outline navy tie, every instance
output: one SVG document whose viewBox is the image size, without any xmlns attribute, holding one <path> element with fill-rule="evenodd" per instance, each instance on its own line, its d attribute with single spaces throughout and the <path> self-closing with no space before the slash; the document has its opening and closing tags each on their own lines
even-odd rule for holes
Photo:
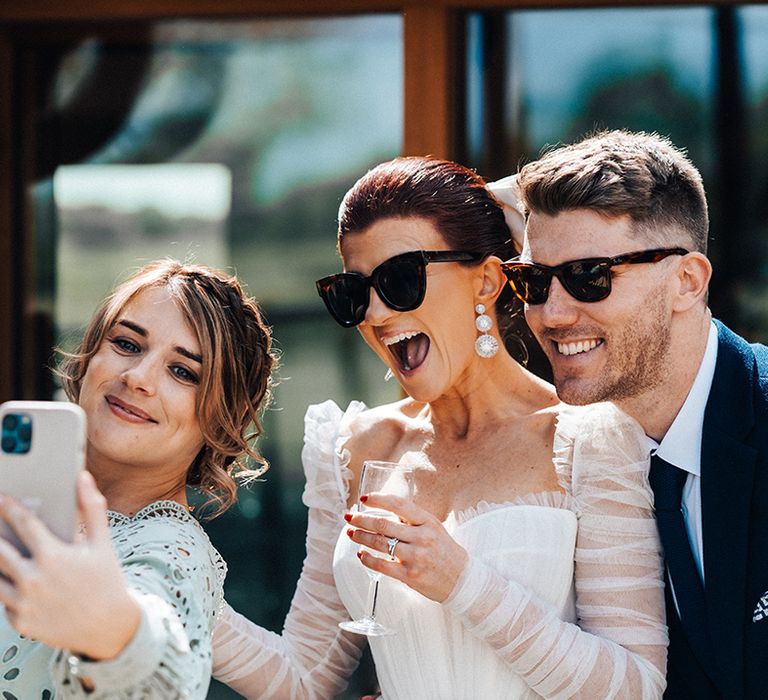
<svg viewBox="0 0 768 700">
<path fill-rule="evenodd" d="M 665 561 L 673 586 L 682 625 L 691 644 L 705 660 L 709 655 L 709 644 L 707 630 L 704 588 L 691 549 L 681 507 L 683 489 L 688 473 L 653 455 L 651 461 L 649 480 L 654 493 L 657 524 L 664 553 Z"/>
</svg>

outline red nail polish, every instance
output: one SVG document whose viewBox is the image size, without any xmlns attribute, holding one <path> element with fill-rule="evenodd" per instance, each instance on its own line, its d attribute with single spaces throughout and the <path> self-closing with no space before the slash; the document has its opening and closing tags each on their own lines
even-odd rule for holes
<svg viewBox="0 0 768 700">
<path fill-rule="evenodd" d="M 358 551 L 356 554 L 356 556 L 360 559 L 362 559 L 362 551 Z"/>
<path fill-rule="evenodd" d="M 353 537 L 354 531 L 353 529 L 347 529 L 346 533 L 350 539 Z"/>
<path fill-rule="evenodd" d="M 362 503 L 366 503 L 369 497 L 367 496 L 369 495 L 362 495 L 361 497 L 360 495 L 360 500 Z"/>
<path fill-rule="evenodd" d="M 345 513 L 343 517 L 344 517 L 345 521 L 350 522 L 351 522 L 352 516 L 350 513 Z"/>
</svg>

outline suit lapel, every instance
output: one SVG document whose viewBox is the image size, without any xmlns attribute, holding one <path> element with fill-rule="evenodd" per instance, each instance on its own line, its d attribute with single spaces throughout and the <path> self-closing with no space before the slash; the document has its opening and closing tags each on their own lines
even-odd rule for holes
<svg viewBox="0 0 768 700">
<path fill-rule="evenodd" d="M 701 463 L 702 520 L 707 614 L 708 627 L 718 664 L 721 691 L 731 697 L 741 697 L 743 690 L 743 651 L 749 518 L 749 511 L 757 452 L 743 441 L 754 425 L 753 388 L 755 358 L 750 347 L 718 322 L 719 345 L 716 369 L 705 413 Z"/>
</svg>

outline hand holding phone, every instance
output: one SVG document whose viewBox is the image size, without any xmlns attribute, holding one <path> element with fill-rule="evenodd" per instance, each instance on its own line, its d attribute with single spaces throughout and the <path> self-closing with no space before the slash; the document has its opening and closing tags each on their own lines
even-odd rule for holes
<svg viewBox="0 0 768 700">
<path fill-rule="evenodd" d="M 0 443 L 0 492 L 13 497 L 37 515 L 56 536 L 70 543 L 75 536 L 77 508 L 76 501 L 76 487 L 77 475 L 85 466 L 86 421 L 83 410 L 74 403 L 49 401 L 10 401 L 0 405 L 0 425 L 2 432 Z M 28 553 L 16 536 L 5 523 L 0 522 L 0 536 L 10 541 L 24 553 Z"/>
<path fill-rule="evenodd" d="M 113 658 L 121 652 L 134 636 L 142 618 L 139 605 L 127 587 L 112 541 L 105 500 L 88 471 L 78 474 L 77 493 L 84 530 L 73 542 L 66 542 L 53 534 L 41 520 L 12 498 L 0 497 L 0 520 L 8 522 L 31 552 L 29 558 L 0 537 L 0 571 L 5 580 L 0 587 L 0 604 L 7 619 L 20 635 L 57 648 L 64 648 L 96 660 Z"/>
</svg>

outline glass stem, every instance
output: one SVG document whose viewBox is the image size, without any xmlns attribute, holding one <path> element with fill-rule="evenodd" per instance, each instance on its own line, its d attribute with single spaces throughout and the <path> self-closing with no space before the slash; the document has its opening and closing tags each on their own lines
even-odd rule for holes
<svg viewBox="0 0 768 700">
<path fill-rule="evenodd" d="M 377 578 L 372 580 L 369 586 L 368 605 L 370 612 L 368 616 L 370 620 L 375 620 L 376 605 L 378 596 L 379 583 L 379 579 Z"/>
</svg>

